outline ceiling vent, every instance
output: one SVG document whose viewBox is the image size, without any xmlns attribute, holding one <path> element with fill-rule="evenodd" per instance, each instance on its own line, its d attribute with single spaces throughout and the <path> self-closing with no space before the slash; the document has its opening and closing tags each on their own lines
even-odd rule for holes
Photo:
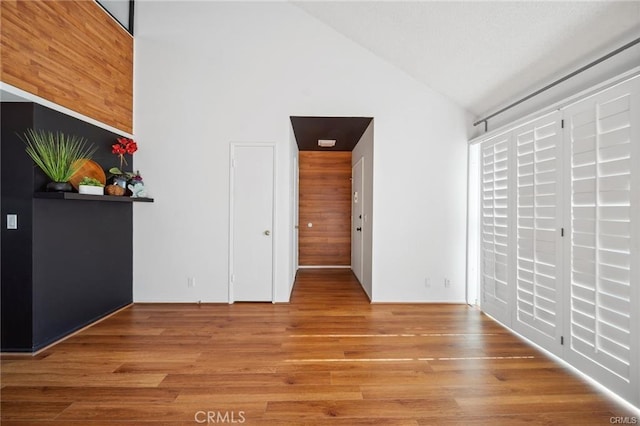
<svg viewBox="0 0 640 426">
<path fill-rule="evenodd" d="M 319 139 L 318 142 L 318 146 L 324 148 L 330 148 L 335 146 L 336 142 L 336 140 Z"/>
</svg>

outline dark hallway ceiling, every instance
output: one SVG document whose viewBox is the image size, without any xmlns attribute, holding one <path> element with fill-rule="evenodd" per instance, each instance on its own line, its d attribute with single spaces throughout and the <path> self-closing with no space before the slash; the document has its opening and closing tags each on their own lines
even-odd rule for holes
<svg viewBox="0 0 640 426">
<path fill-rule="evenodd" d="M 299 150 L 304 151 L 352 151 L 371 122 L 372 118 L 368 117 L 311 117 L 291 116 L 290 118 Z M 335 147 L 329 148 L 322 148 L 318 146 L 318 139 L 335 139 L 336 143 Z"/>
</svg>

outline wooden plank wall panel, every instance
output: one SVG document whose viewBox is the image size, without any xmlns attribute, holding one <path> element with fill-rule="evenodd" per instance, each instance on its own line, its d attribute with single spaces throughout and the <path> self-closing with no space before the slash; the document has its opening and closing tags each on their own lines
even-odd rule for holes
<svg viewBox="0 0 640 426">
<path fill-rule="evenodd" d="M 132 133 L 133 81 L 133 38 L 92 0 L 71 0 L 29 1 L 1 0 L 0 5 L 0 34 L 1 38 L 0 81 L 9 84 L 126 132 Z"/>
<path fill-rule="evenodd" d="M 351 152 L 336 152 L 300 151 L 299 156 L 299 265 L 306 266 L 350 265 L 351 233 Z M 313 223 L 313 228 L 308 228 L 307 223 Z"/>
</svg>

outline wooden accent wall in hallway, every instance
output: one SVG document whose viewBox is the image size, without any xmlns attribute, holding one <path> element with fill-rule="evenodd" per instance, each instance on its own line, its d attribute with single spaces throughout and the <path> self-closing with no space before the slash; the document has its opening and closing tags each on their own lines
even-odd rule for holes
<svg viewBox="0 0 640 426">
<path fill-rule="evenodd" d="M 299 156 L 299 264 L 303 266 L 350 265 L 351 232 L 351 152 L 334 151 L 330 152 L 310 151 L 300 151 Z M 314 227 L 307 227 L 310 222 Z"/>
<path fill-rule="evenodd" d="M 1 0 L 0 5 L 0 25 L 1 35 L 0 80 L 6 83 L 128 133 L 132 133 L 133 77 L 133 38 L 94 1 L 82 0 L 65 1 L 59 0 L 47 1 Z"/>
</svg>

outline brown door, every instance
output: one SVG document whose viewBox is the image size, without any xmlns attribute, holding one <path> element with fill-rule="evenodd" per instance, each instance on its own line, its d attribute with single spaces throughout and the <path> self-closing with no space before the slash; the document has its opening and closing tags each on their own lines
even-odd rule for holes
<svg viewBox="0 0 640 426">
<path fill-rule="evenodd" d="M 351 176 L 352 168 L 350 151 L 299 151 L 299 266 L 349 266 L 351 262 Z"/>
</svg>

